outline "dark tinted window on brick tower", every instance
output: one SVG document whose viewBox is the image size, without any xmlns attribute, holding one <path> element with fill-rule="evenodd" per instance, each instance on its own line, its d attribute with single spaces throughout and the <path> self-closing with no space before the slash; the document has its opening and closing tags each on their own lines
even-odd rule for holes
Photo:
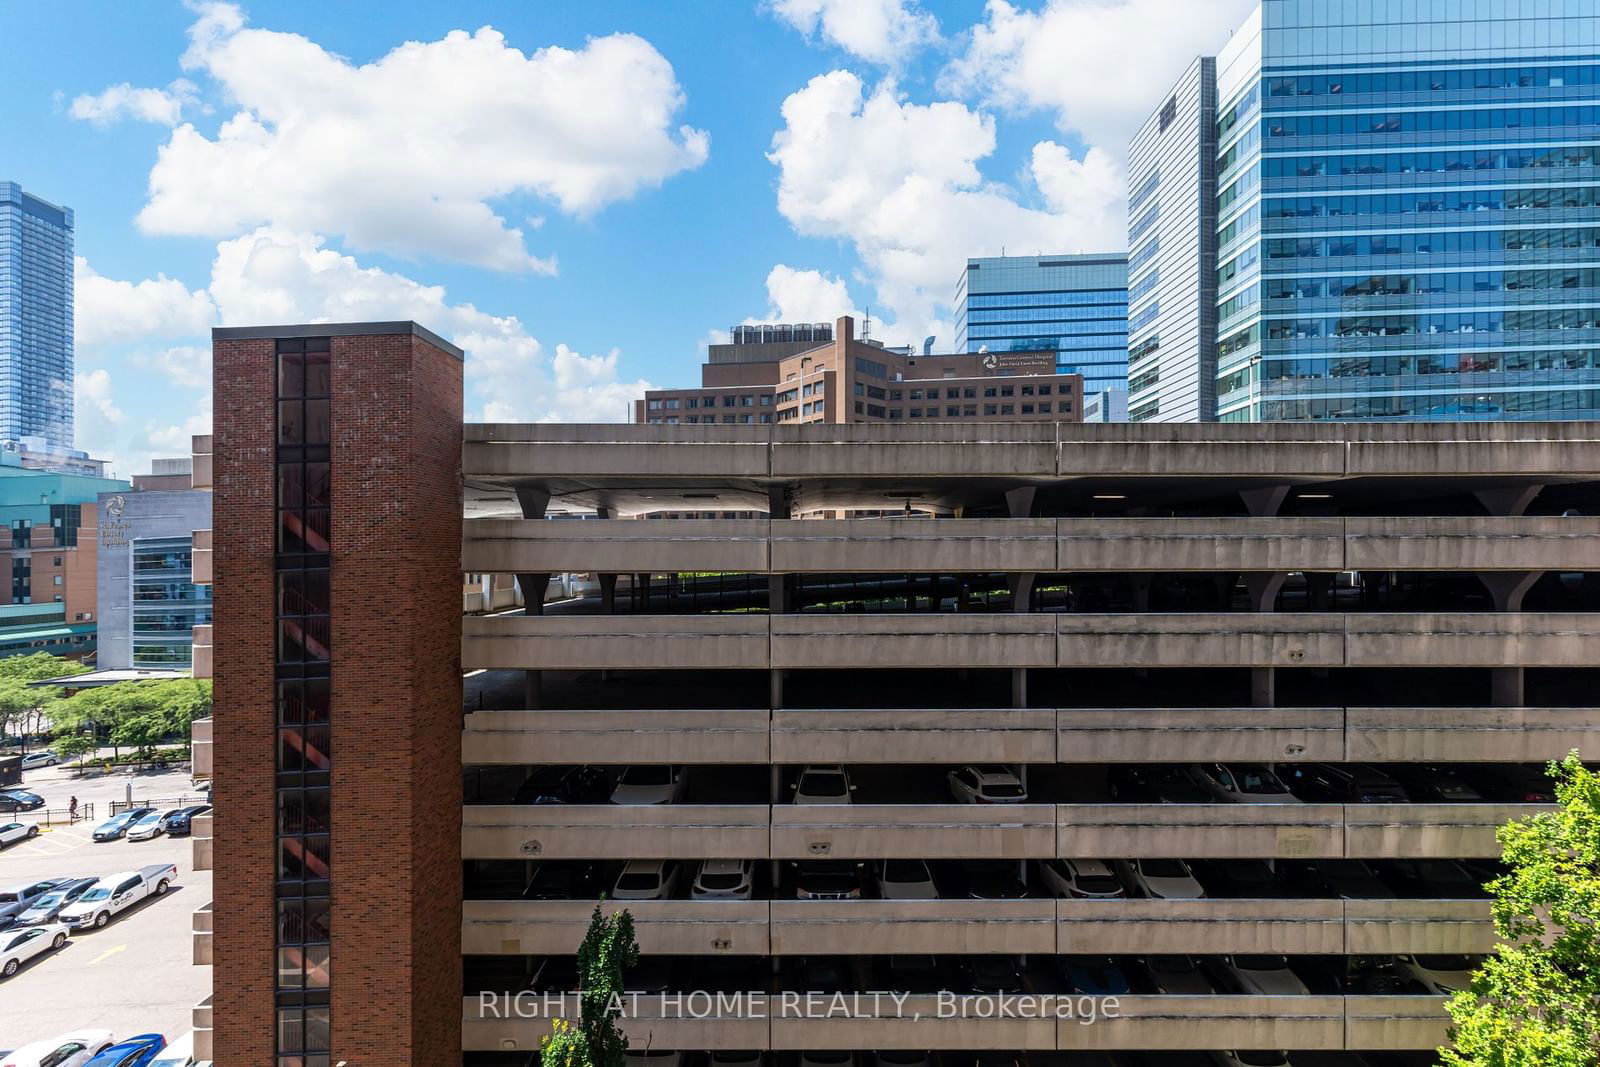
<svg viewBox="0 0 1600 1067">
<path fill-rule="evenodd" d="M 276 748 L 276 912 L 274 936 L 277 980 L 276 1067 L 328 1067 L 331 1042 L 329 1003 L 331 920 L 330 889 L 333 860 L 331 826 L 330 660 L 332 655 L 329 487 L 330 408 L 330 343 L 327 337 L 276 341 L 276 556 L 275 653 L 277 681 Z"/>
</svg>

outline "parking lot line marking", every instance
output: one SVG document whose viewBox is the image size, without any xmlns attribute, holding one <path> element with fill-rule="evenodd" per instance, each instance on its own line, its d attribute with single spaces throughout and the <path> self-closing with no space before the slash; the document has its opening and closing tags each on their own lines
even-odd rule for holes
<svg viewBox="0 0 1600 1067">
<path fill-rule="evenodd" d="M 120 944 L 116 946 L 108 949 L 93 959 L 88 962 L 90 966 L 97 964 L 105 960 L 118 953 L 125 951 L 127 947 L 126 944 Z"/>
</svg>

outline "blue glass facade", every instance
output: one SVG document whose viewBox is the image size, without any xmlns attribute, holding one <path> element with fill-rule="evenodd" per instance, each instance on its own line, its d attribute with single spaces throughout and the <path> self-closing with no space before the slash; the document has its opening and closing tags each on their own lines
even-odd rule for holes
<svg viewBox="0 0 1600 1067">
<path fill-rule="evenodd" d="M 1058 372 L 1083 374 L 1085 394 L 1127 387 L 1127 258 L 1122 255 L 1094 255 L 970 258 L 958 283 L 954 305 L 957 315 L 954 351 L 971 353 L 985 347 L 992 351 L 1056 351 Z"/>
<path fill-rule="evenodd" d="M 1267 0 L 1220 57 L 1216 135 L 1216 413 L 1222 421 L 1341 419 L 1569 419 L 1600 417 L 1600 46 L 1592 7 L 1558 0 L 1536 14 L 1513 0 L 1478 0 L 1464 19 L 1424 21 L 1408 0 L 1369 0 L 1357 9 L 1347 0 Z"/>
<path fill-rule="evenodd" d="M 73 445 L 73 295 L 74 223 L 72 211 L 28 195 L 16 183 L 0 181 L 0 441 L 17 441 L 26 437 L 42 437 L 53 451 L 66 451 Z"/>
<path fill-rule="evenodd" d="M 131 605 L 131 667 L 180 670 L 192 667 L 193 627 L 212 623 L 211 586 L 193 583 L 191 537 L 143 538 L 132 542 Z"/>
</svg>

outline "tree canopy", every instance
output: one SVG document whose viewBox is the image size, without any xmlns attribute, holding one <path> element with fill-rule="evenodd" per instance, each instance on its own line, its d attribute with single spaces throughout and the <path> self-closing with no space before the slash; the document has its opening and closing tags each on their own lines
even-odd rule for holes
<svg viewBox="0 0 1600 1067">
<path fill-rule="evenodd" d="M 37 716 L 45 708 L 61 698 L 62 689 L 55 687 L 35 687 L 29 683 L 84 673 L 90 669 L 78 662 L 42 652 L 0 658 L 0 735 L 25 732 L 29 719 Z"/>
<path fill-rule="evenodd" d="M 541 1067 L 624 1067 L 628 1042 L 617 1026 L 626 971 L 637 963 L 639 955 L 631 914 L 625 909 L 607 918 L 597 904 L 585 937 L 576 952 L 580 989 L 580 1018 L 576 1025 L 567 1020 L 556 1020 L 551 1033 L 541 1043 Z"/>
<path fill-rule="evenodd" d="M 105 729 L 113 746 L 134 748 L 140 755 L 148 756 L 163 739 L 174 736 L 187 737 L 193 720 L 210 714 L 212 702 L 212 684 L 209 679 L 185 679 L 122 682 L 107 686 L 83 689 L 50 705 L 48 711 L 59 736 L 75 735 L 87 725 Z"/>
<path fill-rule="evenodd" d="M 1457 993 L 1449 1001 L 1452 1046 L 1439 1049 L 1445 1067 L 1591 1067 L 1600 1062 L 1600 832 L 1600 776 L 1585 768 L 1575 751 L 1560 763 L 1550 765 L 1560 809 L 1513 821 L 1498 831 L 1507 873 L 1489 883 L 1495 929 L 1502 943 L 1475 974 L 1471 990 Z"/>
</svg>

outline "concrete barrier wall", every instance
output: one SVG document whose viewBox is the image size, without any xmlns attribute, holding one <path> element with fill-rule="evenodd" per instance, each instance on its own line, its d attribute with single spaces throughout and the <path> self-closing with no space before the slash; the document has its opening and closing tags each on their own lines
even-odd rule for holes
<svg viewBox="0 0 1600 1067">
<path fill-rule="evenodd" d="M 1028 1018 L 994 1018 L 994 999 L 961 995 L 943 1003 L 933 996 L 911 996 L 898 1006 L 885 995 L 875 1004 L 868 994 L 844 1006 L 850 1017 L 826 1015 L 834 1000 L 827 994 L 808 1007 L 802 998 L 787 1004 L 775 993 L 745 1017 L 689 1000 L 663 1005 L 656 996 L 640 996 L 621 1025 L 633 1045 L 658 1049 L 802 1050 L 844 1047 L 877 1049 L 1178 1050 L 1205 1048 L 1316 1050 L 1426 1050 L 1443 1043 L 1448 1020 L 1441 997 L 1248 996 L 1244 995 L 1174 996 L 1132 995 L 1117 998 L 1116 1012 L 1086 1025 L 1074 1018 L 1039 1018 L 1036 1005 Z M 486 1006 L 475 996 L 462 998 L 464 1051 L 536 1051 L 562 1006 L 534 995 L 524 998 L 514 1014 L 504 1006 Z"/>
<path fill-rule="evenodd" d="M 1588 708 L 1402 708 L 798 709 L 657 709 L 630 711 L 485 711 L 468 714 L 463 735 L 463 765 L 622 763 L 730 764 L 881 763 L 1187 763 L 1201 750 L 1217 760 L 1264 762 L 1539 762 L 1560 758 L 1573 749 L 1600 755 L 1600 719 Z M 196 774 L 203 754 L 197 731 Z"/>
<path fill-rule="evenodd" d="M 1486 858 L 1500 855 L 1493 831 L 1507 820 L 1553 808 L 1534 804 L 1313 805 L 1309 804 L 817 805 L 689 805 L 643 806 L 591 805 L 469 805 L 463 809 L 462 856 L 467 859 L 599 859 L 621 857 L 648 859 L 923 859 L 1140 857 L 1326 859 Z"/>
<path fill-rule="evenodd" d="M 468 573 L 562 572 L 915 573 L 1122 571 L 1152 573 L 1401 570 L 1411 571 L 1600 570 L 1600 517 L 1402 517 L 996 518 L 948 519 L 905 518 L 768 520 L 762 519 L 602 520 L 578 523 L 494 517 L 465 521 L 461 568 Z"/>
<path fill-rule="evenodd" d="M 471 617 L 463 620 L 462 658 L 465 669 L 657 669 L 890 668 L 949 664 L 993 668 L 1060 667 L 1329 667 L 1476 666 L 1577 667 L 1600 661 L 1600 613 L 1388 613 L 1356 614 L 1287 612 L 1202 614 L 955 613 L 720 615 L 568 615 Z"/>
</svg>

